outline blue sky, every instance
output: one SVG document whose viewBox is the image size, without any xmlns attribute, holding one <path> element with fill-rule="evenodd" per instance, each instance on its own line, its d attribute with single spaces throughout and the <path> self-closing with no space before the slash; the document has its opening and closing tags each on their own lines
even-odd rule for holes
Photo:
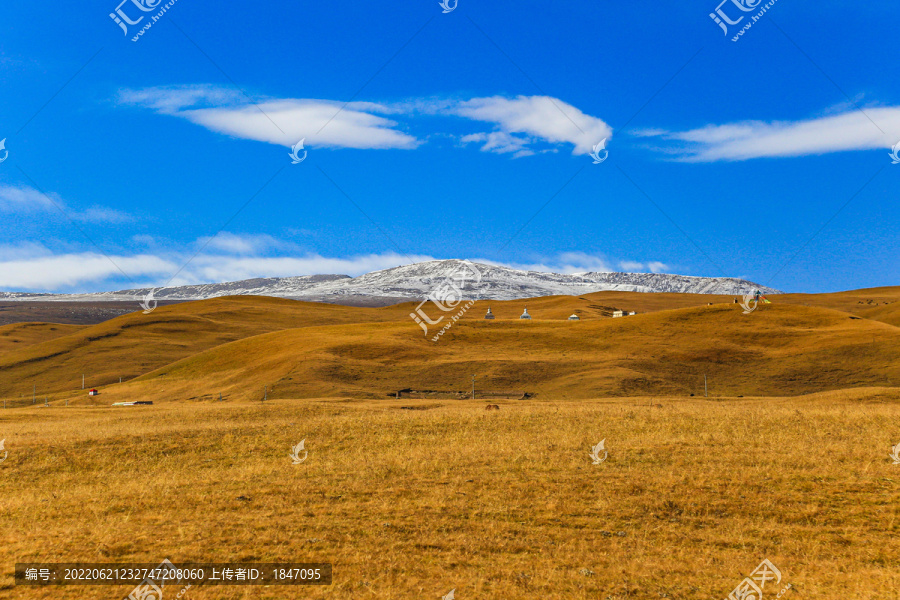
<svg viewBox="0 0 900 600">
<path fill-rule="evenodd" d="M 0 160 L 0 217 L 5 235 L 0 244 L 0 289 L 8 291 L 87 291 L 318 273 L 359 273 L 432 258 L 465 258 L 513 266 L 558 271 L 614 270 L 744 277 L 788 291 L 816 292 L 898 284 L 900 207 L 896 201 L 900 170 L 888 154 L 900 138 L 900 83 L 893 43 L 900 7 L 891 2 L 806 4 L 778 0 L 734 42 L 731 38 L 766 5 L 756 0 L 729 0 L 718 8 L 733 22 L 727 36 L 710 17 L 718 2 L 650 3 L 460 2 L 447 14 L 436 0 L 408 3 L 267 3 L 178 0 L 134 42 L 131 38 L 167 3 L 145 0 L 154 10 L 139 11 L 140 0 L 93 1 L 77 5 L 12 2 L 0 6 Z M 118 8 L 131 20 L 144 19 L 124 32 L 109 15 Z M 303 137 L 306 160 L 291 165 L 290 148 Z M 589 154 L 605 137 L 606 160 L 596 165 Z"/>
</svg>

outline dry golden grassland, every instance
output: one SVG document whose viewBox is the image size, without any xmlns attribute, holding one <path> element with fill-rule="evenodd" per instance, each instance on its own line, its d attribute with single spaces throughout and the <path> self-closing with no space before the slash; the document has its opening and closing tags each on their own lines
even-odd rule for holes
<svg viewBox="0 0 900 600">
<path fill-rule="evenodd" d="M 439 599 L 455 588 L 455 599 L 723 599 L 766 557 L 784 573 L 780 586 L 766 588 L 767 600 L 790 582 L 783 599 L 900 600 L 900 469 L 887 455 L 900 440 L 900 391 L 872 388 L 788 398 L 717 399 L 653 397 L 568 401 L 500 401 L 500 411 L 485 411 L 481 401 L 418 402 L 420 410 L 401 410 L 396 400 L 280 399 L 264 403 L 177 402 L 130 408 L 57 406 L 0 411 L 0 432 L 10 456 L 0 466 L 0 598 L 121 599 L 130 587 L 13 587 L 11 573 L 14 562 L 226 562 L 333 562 L 335 583 L 328 587 L 193 587 L 182 599 L 329 598 Z M 305 438 L 309 456 L 302 464 L 292 465 L 289 449 Z M 595 466 L 587 453 L 603 438 L 610 458 Z"/>
<path fill-rule="evenodd" d="M 695 295 L 667 295 L 669 300 L 633 293 L 616 301 L 601 293 L 587 297 L 554 297 L 528 300 L 533 321 L 518 320 L 524 302 L 490 303 L 498 319 L 486 322 L 482 317 L 489 303 L 480 301 L 435 344 L 408 316 L 413 304 L 374 309 L 325 305 L 270 298 L 225 298 L 161 307 L 148 316 L 138 312 L 43 341 L 16 344 L 22 348 L 0 352 L 0 398 L 15 406 L 30 402 L 34 388 L 38 399 L 58 404 L 89 402 L 81 386 L 83 373 L 88 387 L 100 387 L 102 396 L 91 401 L 103 404 L 138 399 L 159 401 L 213 399 L 221 393 L 227 400 L 258 400 L 268 387 L 270 398 L 381 398 L 399 388 L 461 390 L 475 373 L 483 390 L 518 390 L 559 399 L 703 393 L 703 374 L 709 376 L 711 396 L 785 396 L 861 387 L 900 387 L 900 328 L 889 323 L 822 306 L 794 305 L 782 298 L 747 316 L 732 302 L 708 305 Z M 658 309 L 621 319 L 599 317 L 592 306 L 626 305 L 627 297 Z M 690 301 L 696 305 L 662 310 L 655 304 L 665 301 L 675 306 Z M 565 317 L 580 310 L 584 320 L 570 323 Z M 825 304 L 836 300 L 825 294 L 817 300 Z M 896 301 L 878 310 L 900 306 Z"/>
</svg>

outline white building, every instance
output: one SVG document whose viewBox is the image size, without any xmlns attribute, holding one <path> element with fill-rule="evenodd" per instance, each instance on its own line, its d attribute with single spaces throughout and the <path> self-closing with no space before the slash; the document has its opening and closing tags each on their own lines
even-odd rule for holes
<svg viewBox="0 0 900 600">
<path fill-rule="evenodd" d="M 527 311 L 527 305 L 522 315 L 521 314 L 520 319 L 528 319 L 530 320 L 532 318 L 530 314 Z"/>
</svg>

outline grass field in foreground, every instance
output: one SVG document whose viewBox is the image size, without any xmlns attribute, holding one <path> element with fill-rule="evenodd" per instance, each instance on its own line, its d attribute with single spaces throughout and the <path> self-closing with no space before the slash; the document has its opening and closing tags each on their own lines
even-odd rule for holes
<svg viewBox="0 0 900 600">
<path fill-rule="evenodd" d="M 0 411 L 0 434 L 10 455 L 0 466 L 0 598 L 122 599 L 131 587 L 24 588 L 11 585 L 13 563 L 34 561 L 129 562 L 321 561 L 334 563 L 334 584 L 328 587 L 194 587 L 182 599 L 329 598 L 439 599 L 455 588 L 455 599 L 723 599 L 766 557 L 780 569 L 785 579 L 766 598 L 791 583 L 783 598 L 886 600 L 900 599 L 900 468 L 888 458 L 891 446 L 900 442 L 900 393 L 897 389 L 855 390 L 792 398 L 723 400 L 652 398 L 501 403 L 501 410 L 487 412 L 479 401 L 443 401 L 442 405 L 412 401 L 277 400 L 267 403 L 172 403 L 139 408 L 56 407 Z M 305 438 L 309 456 L 301 465 L 292 465 L 289 449 Z M 610 458 L 594 466 L 587 453 L 603 438 Z M 400 410 L 401 403 L 425 410 Z"/>
</svg>

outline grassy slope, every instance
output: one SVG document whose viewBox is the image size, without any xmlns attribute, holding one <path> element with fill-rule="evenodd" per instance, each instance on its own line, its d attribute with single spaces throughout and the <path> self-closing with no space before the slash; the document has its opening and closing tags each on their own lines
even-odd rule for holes
<svg viewBox="0 0 900 600">
<path fill-rule="evenodd" d="M 352 308 L 263 297 L 237 296 L 161 307 L 148 315 L 137 312 L 115 318 L 100 324 L 80 329 L 71 334 L 0 355 L 0 397 L 12 397 L 31 390 L 31 382 L 36 382 L 42 393 L 56 393 L 80 387 L 82 373 L 89 374 L 88 386 L 99 386 L 133 378 L 185 357 L 222 344 L 262 333 L 324 322 L 336 323 L 349 322 L 363 318 L 374 321 L 390 318 L 389 313 L 378 313 L 379 309 Z"/>
<path fill-rule="evenodd" d="M 800 304 L 830 308 L 850 313 L 859 316 L 888 323 L 900 327 L 900 287 L 881 287 L 826 294 L 788 294 L 775 297 L 781 303 Z"/>
<path fill-rule="evenodd" d="M 0 357 L 8 353 L 57 338 L 74 334 L 88 326 L 78 325 L 47 323 L 30 323 L 18 323 L 0 326 Z"/>
<path fill-rule="evenodd" d="M 361 395 L 374 398 L 404 387 L 456 390 L 468 389 L 472 373 L 482 389 L 517 390 L 574 397 L 605 395 L 702 393 L 702 374 L 708 374 L 714 395 L 787 395 L 847 387 L 900 385 L 900 328 L 868 318 L 881 316 L 890 322 L 900 288 L 821 295 L 785 295 L 745 316 L 730 296 L 604 292 L 578 297 L 559 296 L 503 302 L 478 302 L 437 344 L 427 341 L 408 316 L 418 303 L 406 303 L 384 308 L 361 308 L 256 297 L 232 297 L 160 307 L 150 315 L 135 313 L 18 350 L 4 352 L 0 358 L 0 398 L 30 394 L 32 381 L 39 383 L 39 396 L 81 398 L 80 374 L 89 374 L 88 386 L 104 386 L 103 403 L 129 399 L 209 398 L 222 393 L 233 398 L 257 399 L 264 386 L 274 386 L 274 397 Z M 636 317 L 609 319 L 601 316 L 613 307 L 639 311 Z M 516 319 L 526 304 L 535 318 L 531 323 Z M 482 320 L 489 304 L 498 318 L 493 323 Z M 573 312 L 583 317 L 581 322 L 564 321 Z M 842 309 L 867 317 L 853 320 Z"/>
<path fill-rule="evenodd" d="M 347 396 L 377 398 L 401 388 L 467 390 L 472 373 L 477 375 L 480 389 L 529 391 L 550 398 L 585 398 L 614 395 L 679 394 L 702 393 L 703 373 L 708 374 L 713 395 L 788 395 L 843 388 L 873 386 L 900 386 L 900 329 L 867 319 L 850 319 L 846 313 L 824 309 L 774 305 L 747 316 L 731 305 L 654 312 L 629 318 L 573 322 L 533 320 L 461 320 L 436 344 L 425 339 L 419 330 L 405 322 L 317 326 L 273 332 L 222 345 L 161 368 L 125 385 L 107 387 L 104 402 L 142 398 L 158 400 L 210 398 L 221 392 L 231 399 L 258 399 L 267 385 L 271 397 Z"/>
</svg>

